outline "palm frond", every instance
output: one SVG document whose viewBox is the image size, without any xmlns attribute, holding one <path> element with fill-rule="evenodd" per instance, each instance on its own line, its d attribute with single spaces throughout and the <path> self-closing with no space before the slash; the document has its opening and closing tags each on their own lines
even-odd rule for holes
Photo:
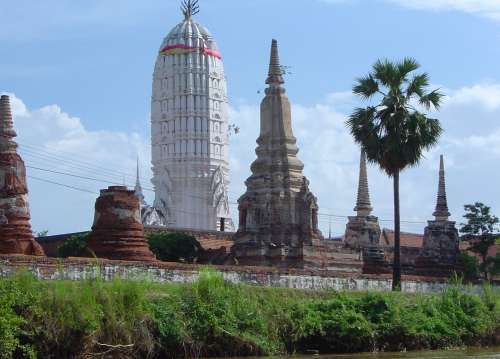
<svg viewBox="0 0 500 359">
<path fill-rule="evenodd" d="M 415 94 L 419 96 L 420 97 L 424 96 L 424 92 L 425 88 L 429 85 L 429 78 L 427 73 L 422 73 L 424 74 L 420 74 L 413 76 L 413 77 L 410 81 L 407 88 L 406 93 L 407 98 L 411 98 Z"/>
<path fill-rule="evenodd" d="M 436 89 L 425 95 L 421 96 L 419 101 L 421 105 L 422 105 L 428 110 L 434 107 L 435 109 L 439 109 L 441 104 L 442 99 L 445 95 L 438 90 L 440 89 Z"/>
<path fill-rule="evenodd" d="M 397 63 L 397 67 L 399 74 L 402 79 L 406 79 L 408 74 L 416 70 L 420 67 L 419 63 L 413 58 L 409 57 L 405 57 L 405 58 Z"/>
<path fill-rule="evenodd" d="M 356 84 L 354 85 L 352 90 L 354 94 L 358 95 L 365 99 L 369 99 L 371 97 L 379 91 L 379 86 L 377 82 L 370 73 L 368 76 L 356 79 Z"/>
<path fill-rule="evenodd" d="M 391 89 L 393 89 L 397 87 L 401 84 L 401 80 L 399 76 L 399 72 L 395 64 L 386 59 L 382 60 L 379 59 L 373 66 L 373 77 L 381 82 L 385 86 Z"/>
</svg>

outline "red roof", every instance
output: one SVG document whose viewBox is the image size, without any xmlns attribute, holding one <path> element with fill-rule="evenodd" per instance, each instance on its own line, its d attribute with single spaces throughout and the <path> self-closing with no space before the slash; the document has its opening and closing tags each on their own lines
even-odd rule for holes
<svg viewBox="0 0 500 359">
<path fill-rule="evenodd" d="M 401 237 L 400 235 L 401 243 L 401 247 L 409 247 L 422 248 L 423 244 L 423 234 L 418 234 L 405 232 L 401 232 Z M 388 246 L 394 246 L 394 231 L 387 229 L 383 229 L 380 239 L 380 244 Z"/>
</svg>

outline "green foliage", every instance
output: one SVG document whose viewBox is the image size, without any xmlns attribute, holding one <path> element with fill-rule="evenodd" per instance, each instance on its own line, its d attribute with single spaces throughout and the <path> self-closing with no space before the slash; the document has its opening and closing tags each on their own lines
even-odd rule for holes
<svg viewBox="0 0 500 359">
<path fill-rule="evenodd" d="M 383 293 L 317 292 L 235 285 L 225 281 L 220 273 L 208 270 L 201 272 L 199 279 L 191 284 L 154 284 L 144 281 L 115 280 L 110 282 L 95 280 L 73 282 L 65 281 L 39 281 L 24 272 L 8 279 L 0 279 L 0 358 L 66 358 L 95 356 L 129 358 L 170 358 L 174 357 L 274 355 L 318 350 L 323 353 L 441 348 L 474 344 L 495 344 L 500 321 L 500 294 L 495 288 L 485 285 L 482 294 L 472 294 L 458 282 L 439 294 L 413 295 L 398 293 Z"/>
<path fill-rule="evenodd" d="M 465 213 L 463 217 L 468 221 L 461 224 L 460 232 L 464 235 L 464 240 L 469 241 L 470 245 L 470 250 L 482 256 L 482 262 L 479 268 L 483 275 L 484 279 L 488 279 L 488 274 L 491 270 L 494 272 L 499 268 L 495 264 L 495 258 L 488 259 L 488 252 L 491 246 L 495 245 L 496 241 L 500 236 L 498 229 L 499 218 L 491 213 L 491 208 L 479 202 L 475 202 L 477 203 L 464 205 Z"/>
<path fill-rule="evenodd" d="M 421 66 L 413 58 L 406 58 L 398 62 L 392 62 L 388 60 L 378 60 L 373 66 L 372 71 L 365 77 L 359 78 L 353 88 L 353 93 L 367 100 L 376 100 L 377 104 L 363 108 L 357 108 L 350 117 L 347 124 L 355 140 L 365 151 L 368 160 L 379 165 L 389 176 L 393 176 L 407 167 L 417 165 L 421 160 L 423 151 L 428 149 L 435 145 L 442 131 L 440 124 L 437 119 L 428 118 L 426 114 L 415 109 L 413 102 L 417 102 L 428 110 L 432 108 L 439 109 L 443 95 L 437 90 L 428 92 L 429 78 L 426 73 L 410 75 Z"/>
<path fill-rule="evenodd" d="M 415 166 L 419 164 L 424 151 L 428 150 L 436 144 L 442 132 L 442 128 L 438 120 L 417 109 L 414 104 L 418 103 L 424 110 L 439 109 L 443 95 L 438 90 L 428 91 L 429 83 L 429 77 L 426 73 L 418 74 L 414 73 L 420 66 L 415 59 L 405 58 L 398 62 L 392 62 L 388 60 L 379 60 L 373 65 L 372 70 L 367 76 L 359 78 L 353 88 L 353 93 L 365 100 L 370 100 L 376 102 L 364 108 L 356 108 L 346 123 L 356 143 L 360 145 L 366 156 L 368 161 L 375 163 L 393 179 L 394 203 L 394 221 L 395 225 L 393 290 L 400 290 L 401 286 L 400 247 L 400 225 L 399 180 L 400 172 L 410 166 Z"/>
<path fill-rule="evenodd" d="M 182 233 L 164 233 L 150 233 L 146 235 L 148 239 L 150 249 L 155 254 L 157 259 L 164 261 L 185 261 L 191 263 L 200 255 L 203 250 L 199 242 L 192 236 Z"/>
<path fill-rule="evenodd" d="M 28 274 L 23 272 L 12 278 L 4 279 L 0 280 L 0 359 L 7 359 L 16 356 L 26 358 L 35 358 L 35 353 L 30 345 L 24 341 L 24 328 L 28 319 L 28 308 L 33 311 L 35 310 L 34 303 L 39 297 L 39 293 L 24 290 L 33 283 L 33 278 Z"/>
<path fill-rule="evenodd" d="M 466 280 L 468 281 L 472 281 L 476 280 L 479 276 L 479 259 L 474 256 L 472 256 L 464 252 L 459 253 L 459 258 L 464 268 L 464 275 Z"/>
<path fill-rule="evenodd" d="M 64 258 L 69 257 L 83 257 L 92 255 L 88 247 L 88 233 L 84 234 L 71 236 L 70 238 L 66 240 L 63 244 L 59 246 L 57 251 L 59 256 Z"/>
<path fill-rule="evenodd" d="M 44 237 L 48 235 L 49 231 L 47 230 L 43 230 L 41 231 L 36 233 L 36 237 Z"/>
<path fill-rule="evenodd" d="M 486 258 L 486 261 L 482 263 L 480 267 L 483 272 L 487 272 L 490 276 L 490 278 L 493 278 L 499 275 L 500 275 L 500 253 L 497 253 L 495 257 L 490 256 Z"/>
</svg>

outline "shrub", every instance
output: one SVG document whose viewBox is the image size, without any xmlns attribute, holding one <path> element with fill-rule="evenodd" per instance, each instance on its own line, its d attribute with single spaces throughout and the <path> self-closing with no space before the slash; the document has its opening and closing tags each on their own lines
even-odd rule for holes
<svg viewBox="0 0 500 359">
<path fill-rule="evenodd" d="M 147 234 L 150 250 L 156 255 L 157 259 L 164 261 L 185 261 L 191 263 L 200 255 L 203 250 L 199 242 L 192 236 L 182 233 L 164 233 L 151 233 Z"/>
<path fill-rule="evenodd" d="M 473 256 L 470 255 L 464 252 L 460 252 L 459 258 L 464 268 L 464 278 L 468 281 L 474 281 L 478 279 L 479 275 L 479 261 L 477 257 Z"/>
<path fill-rule="evenodd" d="M 57 251 L 59 256 L 64 258 L 69 257 L 83 257 L 91 255 L 91 253 L 87 246 L 88 244 L 88 238 L 89 234 L 87 232 L 86 234 L 74 235 L 67 239 L 63 244 L 59 246 Z"/>
</svg>

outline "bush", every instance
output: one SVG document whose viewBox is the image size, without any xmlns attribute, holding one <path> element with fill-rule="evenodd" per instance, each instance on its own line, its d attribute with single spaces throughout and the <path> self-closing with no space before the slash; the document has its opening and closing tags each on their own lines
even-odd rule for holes
<svg viewBox="0 0 500 359">
<path fill-rule="evenodd" d="M 146 235 L 148 240 L 150 249 L 155 255 L 157 259 L 164 261 L 185 261 L 191 263 L 201 254 L 203 250 L 199 242 L 192 236 L 182 233 L 150 233 Z"/>
<path fill-rule="evenodd" d="M 464 278 L 468 281 L 474 281 L 478 279 L 480 274 L 479 269 L 479 261 L 477 257 L 473 256 L 470 255 L 464 252 L 460 252 L 459 258 L 464 268 Z"/>
<path fill-rule="evenodd" d="M 500 325 L 500 296 L 497 289 L 485 285 L 482 295 L 472 294 L 459 283 L 438 294 L 371 293 L 306 291 L 237 285 L 226 282 L 220 273 L 205 269 L 196 282 L 189 284 L 154 284 L 143 281 L 116 280 L 109 282 L 99 280 L 77 281 L 37 281 L 30 274 L 22 273 L 7 279 L 0 279 L 0 358 L 66 358 L 83 357 L 160 358 L 212 356 L 223 357 L 234 356 L 290 354 L 315 350 L 326 353 L 369 351 L 402 351 L 416 349 L 432 349 L 481 344 L 490 345 L 498 344 Z"/>
<path fill-rule="evenodd" d="M 57 250 L 58 256 L 63 258 L 72 257 L 82 257 L 91 256 L 92 254 L 88 247 L 88 239 L 89 235 L 87 232 L 86 234 L 74 235 L 67 239 L 63 244 L 59 246 Z"/>
</svg>

